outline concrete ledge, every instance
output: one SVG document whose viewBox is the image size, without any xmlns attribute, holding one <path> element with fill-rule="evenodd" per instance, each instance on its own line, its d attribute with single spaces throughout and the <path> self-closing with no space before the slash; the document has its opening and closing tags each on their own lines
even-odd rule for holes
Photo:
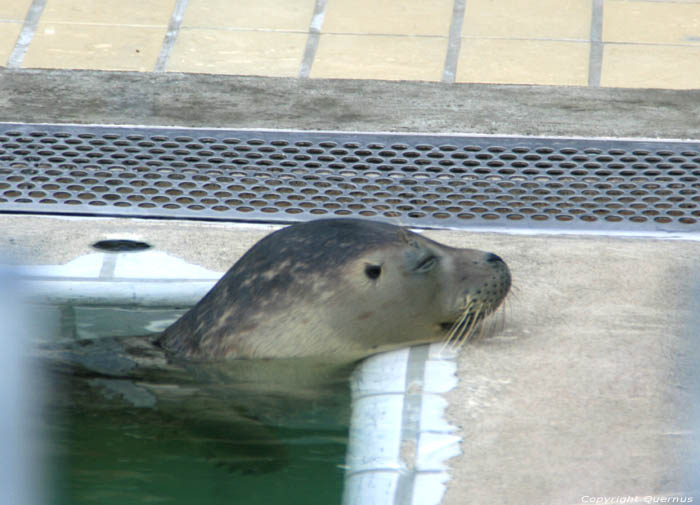
<svg viewBox="0 0 700 505">
<path fill-rule="evenodd" d="M 197 74 L 0 69 L 0 122 L 47 122 L 93 124 L 130 124 L 171 126 L 413 132 L 667 138 L 700 139 L 700 90 L 662 90 L 438 83 L 276 78 Z"/>
</svg>

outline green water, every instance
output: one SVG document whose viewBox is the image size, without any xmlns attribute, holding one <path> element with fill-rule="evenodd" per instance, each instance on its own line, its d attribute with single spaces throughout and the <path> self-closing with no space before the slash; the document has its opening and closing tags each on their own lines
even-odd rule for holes
<svg viewBox="0 0 700 505">
<path fill-rule="evenodd" d="M 345 427 L 333 426 L 322 429 L 316 424 L 308 429 L 300 428 L 271 430 L 285 448 L 284 458 L 277 461 L 267 459 L 263 468 L 247 473 L 229 462 L 236 459 L 236 447 L 228 447 L 220 438 L 195 436 L 140 409 L 114 411 L 69 409 L 53 423 L 53 462 L 56 486 L 51 492 L 53 505 L 109 505 L 166 504 L 170 505 L 263 504 L 339 504 L 342 490 L 346 437 Z M 228 452 L 231 459 L 222 458 Z"/>
<path fill-rule="evenodd" d="M 148 368 L 127 377 L 112 372 L 110 356 L 140 364 L 139 355 L 126 352 L 116 340 L 101 337 L 67 344 L 71 353 L 93 357 L 88 374 L 82 367 L 54 366 L 56 353 L 49 352 L 41 363 L 47 369 L 38 388 L 45 390 L 44 427 L 49 433 L 45 452 L 50 484 L 46 494 L 48 505 L 231 505 L 283 504 L 328 505 L 341 503 L 350 401 L 347 379 L 352 367 L 341 370 L 324 362 L 296 360 L 234 360 L 220 364 L 185 363 L 174 372 Z M 110 334 L 125 325 L 126 312 L 94 309 L 82 323 L 97 335 Z M 154 314 L 146 313 L 138 316 L 147 321 Z"/>
</svg>

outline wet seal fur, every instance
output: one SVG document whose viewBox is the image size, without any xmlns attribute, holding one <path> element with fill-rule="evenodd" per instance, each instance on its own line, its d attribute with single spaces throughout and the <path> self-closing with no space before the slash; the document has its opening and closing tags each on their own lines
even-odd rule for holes
<svg viewBox="0 0 700 505">
<path fill-rule="evenodd" d="M 375 353 L 416 344 L 443 340 L 457 343 L 465 341 L 485 316 L 496 310 L 508 292 L 511 280 L 508 268 L 498 255 L 477 250 L 447 247 L 396 225 L 366 220 L 339 218 L 313 221 L 289 226 L 267 236 L 245 253 L 202 300 L 163 333 L 157 343 L 168 352 L 188 359 L 205 360 L 307 357 L 316 356 L 343 362 L 354 361 Z"/>
</svg>

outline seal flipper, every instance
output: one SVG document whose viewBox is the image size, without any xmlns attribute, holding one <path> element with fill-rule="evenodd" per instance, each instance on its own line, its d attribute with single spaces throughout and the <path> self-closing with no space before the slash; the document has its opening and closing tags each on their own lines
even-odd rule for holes
<svg viewBox="0 0 700 505">
<path fill-rule="evenodd" d="M 97 377 L 131 379 L 140 379 L 150 375 L 183 370 L 170 362 L 166 352 L 154 342 L 153 337 L 145 336 L 137 337 L 112 337 L 42 345 L 37 347 L 35 357 L 46 370 L 56 373 L 86 377 Z"/>
</svg>

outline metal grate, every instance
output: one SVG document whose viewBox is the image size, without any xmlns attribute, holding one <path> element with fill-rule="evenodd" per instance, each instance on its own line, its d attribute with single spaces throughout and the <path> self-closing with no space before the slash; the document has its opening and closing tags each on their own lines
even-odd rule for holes
<svg viewBox="0 0 700 505">
<path fill-rule="evenodd" d="M 1 124 L 0 129 L 0 212 L 80 214 L 286 222 L 333 216 L 365 216 L 420 227 L 525 227 L 537 229 L 558 229 L 699 231 L 700 227 L 700 143 L 516 137 L 492 137 L 151 128 L 51 125 Z"/>
</svg>

